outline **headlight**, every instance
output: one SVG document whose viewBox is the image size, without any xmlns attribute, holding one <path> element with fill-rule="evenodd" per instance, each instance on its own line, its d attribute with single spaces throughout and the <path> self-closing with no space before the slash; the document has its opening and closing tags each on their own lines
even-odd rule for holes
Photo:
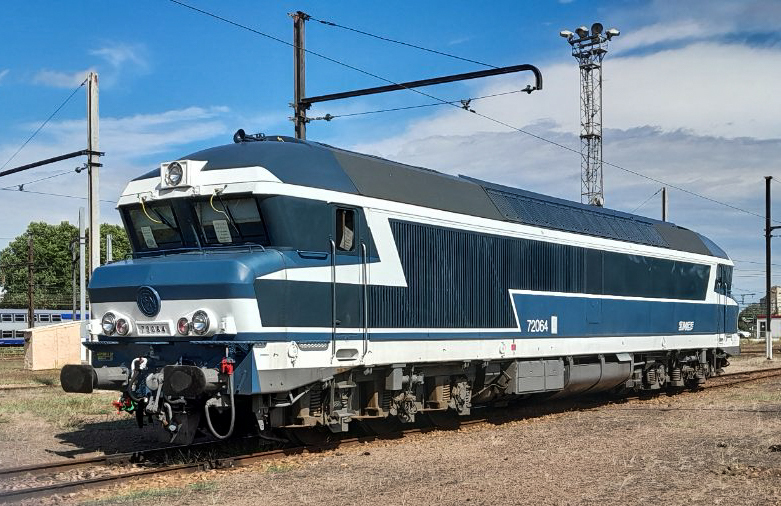
<svg viewBox="0 0 781 506">
<path fill-rule="evenodd" d="M 176 162 L 172 162 L 167 166 L 165 174 L 165 182 L 170 186 L 178 186 L 182 181 L 183 173 L 183 169 L 180 163 Z"/>
<path fill-rule="evenodd" d="M 115 321 L 116 319 L 114 314 L 108 311 L 102 318 L 101 323 L 102 329 L 105 335 L 110 335 L 114 333 L 116 326 Z"/>
<path fill-rule="evenodd" d="M 188 335 L 189 333 L 190 327 L 187 318 L 183 317 L 178 320 L 177 325 L 177 330 L 179 334 L 184 335 Z"/>
<path fill-rule="evenodd" d="M 130 329 L 130 325 L 128 321 L 123 318 L 119 318 L 121 319 L 116 320 L 115 329 L 116 327 L 116 332 L 120 335 L 124 336 L 128 335 Z"/>
<path fill-rule="evenodd" d="M 193 314 L 192 321 L 192 329 L 196 334 L 201 335 L 205 334 L 209 329 L 209 318 L 205 311 L 199 310 Z"/>
</svg>

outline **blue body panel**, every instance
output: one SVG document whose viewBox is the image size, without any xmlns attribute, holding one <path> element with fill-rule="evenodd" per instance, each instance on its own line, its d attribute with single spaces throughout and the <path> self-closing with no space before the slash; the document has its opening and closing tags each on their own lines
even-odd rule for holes
<svg viewBox="0 0 781 506">
<path fill-rule="evenodd" d="M 554 337 L 593 337 L 691 334 L 712 334 L 725 331 L 731 333 L 736 331 L 737 306 L 673 301 L 655 301 L 640 299 L 623 299 L 579 296 L 575 294 L 566 296 L 516 293 L 512 295 L 519 321 L 521 337 L 542 337 L 553 336 L 552 315 L 557 317 L 557 331 Z"/>
<path fill-rule="evenodd" d="M 136 300 L 136 292 L 140 286 L 152 286 L 159 294 L 162 300 L 233 298 L 256 298 L 253 284 L 256 277 L 284 268 L 282 256 L 275 250 L 251 252 L 237 252 L 183 253 L 129 260 L 103 266 L 95 270 L 89 286 L 91 302 L 132 301 Z"/>
</svg>

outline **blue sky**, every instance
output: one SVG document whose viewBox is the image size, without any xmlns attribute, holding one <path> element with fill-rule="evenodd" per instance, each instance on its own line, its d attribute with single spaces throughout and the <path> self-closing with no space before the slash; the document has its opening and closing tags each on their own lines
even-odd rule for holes
<svg viewBox="0 0 781 506">
<path fill-rule="evenodd" d="M 477 111 L 578 150 L 578 69 L 558 31 L 597 21 L 622 29 L 605 60 L 604 160 L 762 215 L 764 175 L 781 176 L 781 97 L 775 90 L 781 79 L 781 46 L 775 34 L 781 19 L 781 1 L 646 1 L 492 2 L 488 8 L 465 2 L 212 2 L 189 0 L 194 5 L 287 41 L 292 41 L 292 21 L 286 13 L 301 9 L 314 17 L 496 65 L 535 64 L 544 72 L 545 90 L 531 94 L 513 94 L 472 103 Z M 158 164 L 204 147 L 230 142 L 234 130 L 292 135 L 289 104 L 293 94 L 292 48 L 163 0 L 130 2 L 2 2 L 0 12 L 6 23 L 0 61 L 0 162 L 2 165 L 92 69 L 100 75 L 101 149 L 105 151 L 100 197 L 113 202 L 128 179 Z M 571 199 L 579 199 L 579 156 L 451 107 L 427 108 L 309 123 L 308 138 L 452 173 L 460 173 Z M 383 42 L 313 21 L 307 23 L 307 48 L 397 82 L 480 69 L 477 65 Z M 672 221 L 710 236 L 738 260 L 735 284 L 738 293 L 761 293 L 763 257 L 762 219 L 672 189 L 670 207 Z M 29 220 L 75 221 L 81 200 L 2 190 L 0 200 L 0 221 L 0 248 L 24 230 Z M 86 147 L 85 93 L 82 88 L 49 124 L 5 168 Z M 659 217 L 659 195 L 640 206 L 661 185 L 611 167 L 604 168 L 607 207 Z M 311 95 L 384 84 L 371 77 L 308 54 L 307 91 Z M 406 91 L 319 105 L 309 115 L 340 114 L 427 103 L 432 99 Z M 426 93 L 450 100 L 516 90 L 530 82 L 528 75 L 516 75 L 424 89 Z M 86 176 L 73 173 L 26 186 L 30 190 L 85 196 Z M 2 188 L 73 169 L 79 162 L 74 160 L 0 179 Z M 112 203 L 102 205 L 103 221 L 119 222 Z M 774 212 L 781 221 L 781 184 L 777 185 Z"/>
</svg>

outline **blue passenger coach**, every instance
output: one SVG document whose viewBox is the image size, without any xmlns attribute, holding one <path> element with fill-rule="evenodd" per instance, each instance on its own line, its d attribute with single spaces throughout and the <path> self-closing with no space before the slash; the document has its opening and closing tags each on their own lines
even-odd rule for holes
<svg viewBox="0 0 781 506">
<path fill-rule="evenodd" d="M 134 258 L 96 269 L 90 285 L 93 364 L 63 368 L 62 383 L 65 391 L 90 393 L 95 388 L 120 390 L 122 409 L 136 414 L 140 423 L 150 415 L 169 437 L 187 443 L 200 428 L 220 438 L 232 434 L 238 420 L 250 420 L 261 434 L 321 429 L 340 433 L 356 421 L 365 426 L 414 421 L 417 415 L 469 414 L 471 406 L 537 394 L 560 395 L 605 391 L 695 388 L 726 365 L 728 356 L 737 352 L 737 306 L 730 294 L 732 263 L 726 253 L 704 236 L 671 223 L 580 204 L 465 177 L 455 177 L 325 145 L 282 137 L 258 137 L 193 153 L 130 181 L 117 204 L 132 244 Z"/>
<path fill-rule="evenodd" d="M 29 322 L 27 309 L 24 308 L 20 309 L 0 309 L 0 346 L 20 346 L 24 344 L 24 337 L 23 333 L 29 326 Z M 62 310 L 44 309 L 35 309 L 33 317 L 34 319 L 34 327 L 45 326 L 72 320 L 73 316 L 70 312 L 63 312 Z"/>
</svg>

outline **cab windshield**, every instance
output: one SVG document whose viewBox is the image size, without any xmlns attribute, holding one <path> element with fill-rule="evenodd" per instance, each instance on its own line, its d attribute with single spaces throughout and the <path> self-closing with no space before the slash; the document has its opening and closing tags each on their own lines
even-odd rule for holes
<svg viewBox="0 0 781 506">
<path fill-rule="evenodd" d="M 152 202 L 145 202 L 125 207 L 122 213 L 135 252 L 143 254 L 180 249 L 197 249 L 205 247 L 219 247 L 249 245 L 269 246 L 269 240 L 263 219 L 259 199 L 252 196 L 224 196 L 215 194 L 209 198 L 197 199 L 175 199 Z"/>
<path fill-rule="evenodd" d="M 128 219 L 131 225 L 130 229 L 137 250 L 144 251 L 150 251 L 162 249 L 180 248 L 184 246 L 184 242 L 177 218 L 171 205 L 163 202 L 155 202 L 129 209 L 127 213 Z"/>
<path fill-rule="evenodd" d="M 218 194 L 205 201 L 195 201 L 193 204 L 203 243 L 208 245 L 231 244 L 243 244 L 247 242 L 268 245 L 268 240 L 258 201 L 254 198 L 221 198 Z"/>
</svg>

